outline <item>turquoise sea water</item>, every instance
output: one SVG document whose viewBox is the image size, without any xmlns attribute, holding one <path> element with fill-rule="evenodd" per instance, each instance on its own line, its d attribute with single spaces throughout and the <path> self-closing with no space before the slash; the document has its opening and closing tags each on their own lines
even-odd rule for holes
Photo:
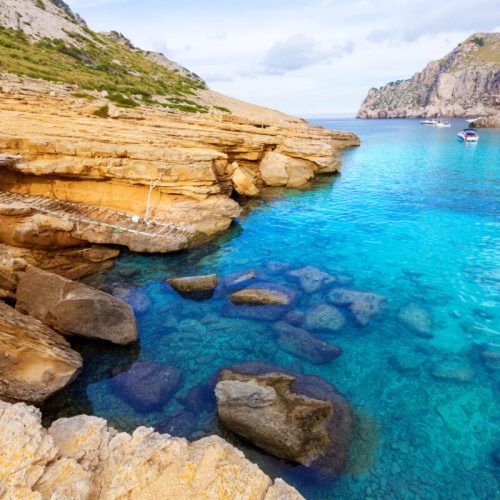
<svg viewBox="0 0 500 500">
<path fill-rule="evenodd" d="M 451 129 L 428 128 L 412 120 L 361 121 L 351 120 L 316 120 L 314 124 L 357 132 L 363 145 L 343 153 L 342 175 L 322 178 L 305 190 L 268 190 L 263 199 L 245 202 L 245 212 L 228 233 L 199 250 L 164 256 L 122 255 L 113 271 L 87 279 L 87 283 L 118 294 L 128 293 L 136 308 L 140 327 L 140 345 L 124 348 L 103 344 L 74 344 L 85 354 L 86 368 L 74 384 L 46 404 L 46 419 L 84 412 L 104 417 L 118 428 L 130 430 L 139 425 L 155 425 L 184 408 L 174 396 L 162 409 L 142 413 L 122 399 L 110 381 L 117 366 L 137 361 L 173 364 L 183 372 L 184 384 L 176 396 L 205 381 L 220 368 L 239 361 L 260 359 L 307 373 L 320 375 L 335 385 L 350 402 L 355 414 L 355 433 L 348 470 L 336 480 L 319 480 L 303 468 L 284 463 L 243 443 L 219 426 L 214 410 L 208 406 L 189 423 L 181 413 L 182 429 L 192 439 L 217 432 L 238 445 L 272 476 L 282 476 L 310 499 L 399 498 L 452 499 L 497 498 L 500 475 L 500 361 L 497 356 L 500 351 L 500 130 L 481 130 L 479 144 L 458 143 L 456 133 L 467 124 L 455 120 Z M 304 312 L 326 301 L 326 292 L 337 287 L 373 292 L 386 298 L 385 307 L 364 327 L 357 325 L 345 307 L 346 324 L 338 333 L 314 332 L 319 337 L 344 349 L 341 357 L 325 365 L 313 365 L 278 348 L 270 321 L 224 316 L 227 297 L 217 292 L 213 299 L 197 302 L 180 297 L 162 281 L 169 276 L 216 273 L 220 276 L 244 270 L 257 270 L 260 280 L 288 285 L 300 295 L 294 309 Z M 308 295 L 286 273 L 311 264 L 336 277 L 338 281 Z M 424 335 L 408 326 L 397 315 L 409 304 L 429 321 Z"/>
</svg>

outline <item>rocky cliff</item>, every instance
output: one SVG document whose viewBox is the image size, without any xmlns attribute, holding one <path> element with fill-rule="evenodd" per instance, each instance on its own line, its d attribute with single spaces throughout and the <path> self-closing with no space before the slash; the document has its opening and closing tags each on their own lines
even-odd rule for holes
<svg viewBox="0 0 500 500">
<path fill-rule="evenodd" d="M 71 12 L 47 0 L 0 0 L 0 45 L 9 49 L 0 51 L 0 118 L 3 125 L 0 135 L 0 167 L 0 190 L 85 205 L 81 210 L 71 204 L 72 218 L 50 212 L 41 217 L 31 201 L 0 199 L 0 240 L 11 245 L 45 250 L 97 243 L 111 243 L 127 246 L 134 251 L 165 252 L 188 248 L 226 229 L 241 210 L 232 193 L 257 197 L 264 186 L 303 186 L 317 174 L 336 172 L 339 168 L 338 156 L 341 149 L 360 143 L 354 134 L 311 127 L 299 119 L 223 96 L 209 90 L 201 79 L 187 70 L 183 71 L 165 58 L 137 49 L 119 33 L 98 34 L 90 30 Z M 117 212 L 140 221 L 174 224 L 181 229 L 172 237 L 152 240 L 139 231 L 122 231 L 123 221 L 101 213 L 108 224 L 79 224 L 75 214 L 89 211 L 91 207 Z"/>
<path fill-rule="evenodd" d="M 417 117 L 467 117 L 497 114 L 500 106 L 500 33 L 478 33 L 468 38 L 442 59 L 429 63 L 423 71 L 415 74 L 411 79 L 392 82 L 379 88 L 371 88 L 358 113 L 357 118 L 394 118 Z"/>
</svg>

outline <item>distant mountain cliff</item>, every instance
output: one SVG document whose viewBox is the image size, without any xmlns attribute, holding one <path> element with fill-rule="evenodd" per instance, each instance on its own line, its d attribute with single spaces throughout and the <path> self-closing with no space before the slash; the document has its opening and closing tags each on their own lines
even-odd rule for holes
<svg viewBox="0 0 500 500">
<path fill-rule="evenodd" d="M 372 87 L 357 113 L 357 118 L 445 117 L 468 117 L 498 114 L 500 107 L 500 33 L 478 33 L 468 38 L 442 59 L 429 63 L 423 71 L 415 74 L 411 79 L 392 82 L 377 89 Z"/>
</svg>

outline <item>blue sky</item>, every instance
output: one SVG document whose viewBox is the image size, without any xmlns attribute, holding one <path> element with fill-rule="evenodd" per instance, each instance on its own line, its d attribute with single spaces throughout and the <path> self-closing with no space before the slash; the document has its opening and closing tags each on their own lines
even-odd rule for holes
<svg viewBox="0 0 500 500">
<path fill-rule="evenodd" d="M 440 58 L 472 33 L 483 31 L 500 31 L 500 3 L 496 0 L 342 0 L 255 0 L 251 1 L 203 0 L 68 0 L 69 5 L 86 19 L 90 27 L 99 31 L 119 30 L 136 45 L 144 49 L 160 51 L 202 76 L 213 89 L 238 98 L 303 116 L 354 114 L 369 89 L 397 79 L 407 78 L 421 69 L 431 60 Z"/>
</svg>

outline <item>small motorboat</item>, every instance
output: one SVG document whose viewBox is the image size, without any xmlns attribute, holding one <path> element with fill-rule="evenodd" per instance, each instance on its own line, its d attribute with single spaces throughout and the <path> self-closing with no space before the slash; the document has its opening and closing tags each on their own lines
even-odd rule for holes
<svg viewBox="0 0 500 500">
<path fill-rule="evenodd" d="M 420 121 L 420 124 L 425 125 L 435 125 L 440 122 L 437 121 L 439 120 L 433 119 L 429 119 L 431 120 L 426 120 Z"/>
<path fill-rule="evenodd" d="M 434 125 L 434 126 L 440 128 L 449 128 L 451 127 L 451 123 L 447 122 L 439 122 Z"/>
<path fill-rule="evenodd" d="M 477 142 L 479 138 L 479 136 L 476 129 L 471 128 L 467 128 L 457 134 L 459 138 L 460 139 L 465 142 Z"/>
</svg>

